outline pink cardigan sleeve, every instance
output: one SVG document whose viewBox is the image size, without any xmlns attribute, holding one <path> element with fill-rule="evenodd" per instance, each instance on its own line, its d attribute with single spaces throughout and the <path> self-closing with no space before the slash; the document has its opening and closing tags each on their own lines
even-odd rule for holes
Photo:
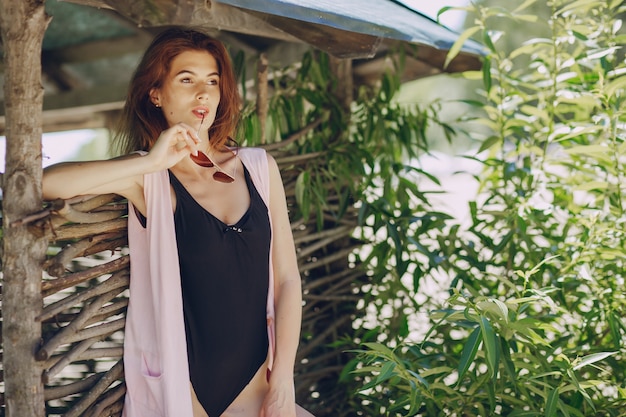
<svg viewBox="0 0 626 417">
<path fill-rule="evenodd" d="M 145 229 L 139 222 L 132 206 L 129 203 L 129 243 L 131 262 L 130 300 L 127 313 L 124 348 L 124 362 L 127 391 L 123 415 L 127 417 L 193 417 L 192 409 L 186 346 L 179 267 L 168 175 L 166 170 L 144 176 L 144 190 L 147 207 L 147 224 Z"/>
</svg>

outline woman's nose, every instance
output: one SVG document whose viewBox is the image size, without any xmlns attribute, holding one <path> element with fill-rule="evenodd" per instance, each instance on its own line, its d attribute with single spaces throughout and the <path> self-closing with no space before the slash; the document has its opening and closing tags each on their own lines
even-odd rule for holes
<svg viewBox="0 0 626 417">
<path fill-rule="evenodd" d="M 200 100 L 204 100 L 208 99 L 209 94 L 208 87 L 207 85 L 201 84 L 197 91 L 197 98 Z"/>
</svg>

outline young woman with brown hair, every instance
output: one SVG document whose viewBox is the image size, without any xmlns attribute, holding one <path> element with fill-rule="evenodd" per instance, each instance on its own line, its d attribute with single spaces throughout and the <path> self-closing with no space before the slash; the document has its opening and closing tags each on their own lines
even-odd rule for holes
<svg viewBox="0 0 626 417">
<path fill-rule="evenodd" d="M 293 370 L 299 337 L 301 314 L 301 284 L 281 178 L 275 161 L 261 149 L 239 148 L 229 139 L 237 125 L 240 105 L 235 78 L 228 54 L 221 43 L 197 30 L 170 28 L 158 34 L 146 52 L 131 81 L 118 140 L 124 156 L 108 160 L 57 164 L 45 169 L 43 181 L 44 199 L 69 198 L 77 195 L 117 193 L 129 200 L 129 243 L 131 259 L 131 281 L 124 350 L 125 377 L 127 388 L 124 411 L 126 417 L 166 416 L 171 417 L 291 417 L 312 415 L 294 403 Z"/>
</svg>

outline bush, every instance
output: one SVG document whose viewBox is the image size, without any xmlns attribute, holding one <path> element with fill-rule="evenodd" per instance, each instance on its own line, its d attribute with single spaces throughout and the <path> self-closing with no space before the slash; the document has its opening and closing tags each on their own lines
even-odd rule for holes
<svg viewBox="0 0 626 417">
<path fill-rule="evenodd" d="M 546 20 L 525 11 L 536 1 L 530 0 L 511 11 L 501 7 L 469 6 L 476 23 L 465 31 L 458 42 L 473 36 L 481 39 L 487 49 L 482 72 L 464 74 L 469 78 L 483 80 L 482 100 L 466 100 L 479 111 L 469 135 L 483 143 L 474 158 L 485 166 L 479 178 L 481 192 L 470 204 L 471 224 L 467 227 L 441 215 L 435 228 L 413 229 L 409 246 L 400 236 L 396 241 L 396 260 L 405 260 L 404 271 L 420 271 L 413 276 L 413 297 L 417 294 L 420 279 L 439 270 L 452 279 L 445 305 L 429 304 L 429 332 L 417 343 L 409 341 L 400 326 L 391 330 L 380 327 L 385 337 L 371 337 L 346 372 L 362 383 L 355 398 L 360 414 L 392 416 L 538 416 L 625 416 L 626 412 L 625 309 L 624 275 L 626 251 L 624 202 L 626 151 L 625 135 L 626 83 L 620 15 L 626 10 L 621 1 L 548 1 L 549 16 Z M 530 39 L 512 48 L 504 48 L 508 33 L 493 28 L 508 26 L 506 22 L 521 22 L 549 36 Z M 395 306 L 400 298 L 389 292 L 384 302 Z M 418 263 L 426 258 L 427 268 Z M 380 261 L 372 270 L 382 269 Z"/>
</svg>

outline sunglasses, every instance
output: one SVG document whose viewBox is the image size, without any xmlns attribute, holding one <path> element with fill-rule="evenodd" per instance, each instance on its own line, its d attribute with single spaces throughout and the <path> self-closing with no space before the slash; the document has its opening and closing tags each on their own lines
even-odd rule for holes
<svg viewBox="0 0 626 417">
<path fill-rule="evenodd" d="M 232 175 L 229 174 L 216 163 L 212 160 L 203 151 L 198 151 L 197 155 L 190 155 L 191 159 L 198 165 L 204 167 L 214 167 L 217 169 L 213 174 L 213 179 L 219 182 L 226 183 L 230 183 L 234 182 L 236 173 L 236 165 L 235 170 Z M 231 150 L 232 154 L 226 161 L 228 161 L 233 158 L 237 156 L 238 145 L 234 147 L 234 150 Z M 232 138 L 231 141 L 236 143 Z"/>
<path fill-rule="evenodd" d="M 190 155 L 193 162 L 202 167 L 214 167 L 217 169 L 213 174 L 213 180 L 224 183 L 230 183 L 234 182 L 236 173 L 236 164 L 235 166 L 235 170 L 231 176 L 217 164 L 210 159 L 204 152 L 198 150 L 197 155 Z M 231 138 L 227 138 L 234 146 L 230 149 L 234 149 L 232 157 L 225 160 L 225 162 L 237 156 L 237 152 L 239 147 L 236 141 Z M 198 135 L 205 118 L 205 114 L 203 114 L 197 133 Z"/>
</svg>

